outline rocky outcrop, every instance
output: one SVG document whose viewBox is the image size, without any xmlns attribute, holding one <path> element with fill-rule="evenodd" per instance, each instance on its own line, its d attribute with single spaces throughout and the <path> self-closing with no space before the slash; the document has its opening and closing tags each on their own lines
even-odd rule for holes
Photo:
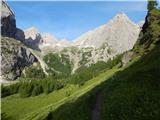
<svg viewBox="0 0 160 120">
<path fill-rule="evenodd" d="M 2 34 L 1 41 L 1 78 L 3 78 L 2 83 L 4 79 L 10 80 L 14 80 L 21 75 L 22 70 L 26 67 L 31 65 L 38 60 L 36 58 L 31 52 L 22 42 L 24 42 L 25 38 L 24 33 L 21 29 L 16 28 L 16 21 L 14 13 L 12 11 L 5 1 L 2 1 L 2 3 L 1 10 L 2 8 L 1 15 L 1 36 Z"/>
<path fill-rule="evenodd" d="M 14 80 L 21 75 L 22 70 L 26 67 L 29 66 L 35 62 L 37 62 L 37 59 L 35 57 L 28 48 L 24 46 L 21 42 L 16 40 L 12 38 L 4 37 L 2 37 L 1 42 L 1 53 L 2 57 L 1 64 L 1 75 L 6 79 L 10 80 Z"/>
<path fill-rule="evenodd" d="M 33 27 L 29 28 L 25 30 L 24 29 L 25 39 L 24 43 L 30 47 L 34 49 L 38 49 L 37 48 L 42 51 L 47 51 L 45 50 L 51 49 L 51 51 L 57 49 L 55 48 L 62 49 L 68 47 L 72 46 L 71 45 L 71 42 L 65 39 L 59 40 L 54 36 L 48 33 L 42 33 L 38 31 L 40 30 L 36 29 L 38 28 Z"/>
<path fill-rule="evenodd" d="M 34 27 L 24 30 L 25 40 L 24 39 L 24 44 L 31 48 L 36 50 L 40 50 L 39 46 L 42 42 L 42 37 L 38 30 L 35 28 Z"/>
<path fill-rule="evenodd" d="M 7 2 L 2 1 L 1 12 L 1 34 L 2 36 L 6 36 L 10 37 L 15 38 L 16 30 L 17 30 L 16 27 L 16 23 L 15 16 L 11 9 L 10 8 L 6 3 Z"/>
<path fill-rule="evenodd" d="M 5 37 L 9 37 L 14 38 L 23 42 L 25 38 L 23 30 L 20 29 L 16 27 L 16 21 L 15 16 L 13 12 L 5 1 L 2 0 L 1 15 L 1 35 Z"/>
</svg>

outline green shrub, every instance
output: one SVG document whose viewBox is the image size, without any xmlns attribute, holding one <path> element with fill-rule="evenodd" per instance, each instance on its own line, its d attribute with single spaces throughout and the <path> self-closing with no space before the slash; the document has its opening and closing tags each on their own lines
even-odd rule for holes
<svg viewBox="0 0 160 120">
<path fill-rule="evenodd" d="M 17 83 L 15 84 L 10 85 L 8 86 L 4 86 L 2 83 L 1 88 L 1 97 L 5 97 L 10 95 L 18 93 L 19 88 L 19 84 Z"/>
</svg>

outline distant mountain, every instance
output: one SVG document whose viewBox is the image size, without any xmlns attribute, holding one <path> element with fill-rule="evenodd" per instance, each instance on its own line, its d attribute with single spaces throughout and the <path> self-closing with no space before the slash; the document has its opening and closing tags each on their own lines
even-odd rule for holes
<svg viewBox="0 0 160 120">
<path fill-rule="evenodd" d="M 7 4 L 3 2 L 3 12 L 2 16 L 3 20 L 2 27 L 2 36 L 12 37 L 16 39 L 21 41 L 25 46 L 30 48 L 34 50 L 34 54 L 40 63 L 41 67 L 46 74 L 54 72 L 58 73 L 62 73 L 64 72 L 62 68 L 66 67 L 66 72 L 70 71 L 70 74 L 72 74 L 78 69 L 84 66 L 89 66 L 98 62 L 101 61 L 107 62 L 109 59 L 113 59 L 115 56 L 133 48 L 133 46 L 137 40 L 142 26 L 143 22 L 136 24 L 129 19 L 126 14 L 122 13 L 118 14 L 114 17 L 107 23 L 97 28 L 85 33 L 76 39 L 71 42 L 65 39 L 59 40 L 54 36 L 48 33 L 44 33 L 40 32 L 37 28 L 33 27 L 27 29 L 23 31 L 17 28 L 16 27 L 16 21 L 15 16 Z M 53 61 L 57 61 L 56 64 L 52 64 Z"/>
<path fill-rule="evenodd" d="M 140 26 L 134 23 L 123 13 L 120 13 L 118 14 L 106 24 L 103 25 L 97 28 L 86 33 L 85 33 L 76 39 L 74 42 L 75 45 L 81 47 L 90 47 L 99 48 L 105 43 L 107 44 L 118 53 L 121 53 L 132 48 L 136 41 L 139 35 L 140 30 Z"/>
</svg>

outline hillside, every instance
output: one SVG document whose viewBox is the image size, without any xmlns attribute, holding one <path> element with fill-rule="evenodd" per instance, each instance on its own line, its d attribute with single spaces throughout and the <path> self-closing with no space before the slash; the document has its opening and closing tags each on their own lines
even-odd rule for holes
<svg viewBox="0 0 160 120">
<path fill-rule="evenodd" d="M 143 27 L 143 31 L 133 50 L 137 56 L 130 61 L 128 67 L 124 68 L 124 70 L 118 72 L 105 82 L 101 87 L 96 89 L 97 93 L 96 95 L 91 93 L 85 95 L 75 102 L 66 104 L 61 106 L 60 108 L 55 111 L 51 112 L 45 120 L 53 119 L 56 120 L 75 120 L 73 119 L 80 120 L 91 120 L 89 119 L 96 120 L 122 120 L 126 119 L 133 120 L 159 120 L 160 118 L 160 108 L 159 110 L 160 104 L 159 100 L 160 98 L 160 80 L 159 82 L 160 74 L 159 76 L 160 70 L 160 47 L 159 40 L 160 32 L 158 32 L 160 29 L 159 21 L 160 13 L 160 9 L 154 9 L 148 13 L 146 19 L 149 23 L 147 27 Z M 94 97 L 95 101 L 96 102 L 92 102 Z M 146 36 L 150 36 L 147 38 L 146 40 Z M 96 110 L 96 116 L 94 114 Z M 143 49 L 143 54 L 142 52 Z"/>
<path fill-rule="evenodd" d="M 71 43 L 64 40 L 59 41 L 54 37 L 47 33 L 40 33 L 37 29 L 33 28 L 24 31 L 25 39 L 24 41 L 18 41 L 16 36 L 2 37 L 2 75 L 6 78 L 19 81 L 10 85 L 4 84 L 1 85 L 1 101 L 2 113 L 1 111 L 2 120 L 159 120 L 160 118 L 160 70 L 160 9 L 156 7 L 156 1 L 148 1 L 148 12 L 142 30 L 140 31 L 141 27 L 129 20 L 129 18 L 123 13 L 117 15 L 108 23 L 96 29 L 86 33 L 81 36 L 71 45 Z"/>
</svg>

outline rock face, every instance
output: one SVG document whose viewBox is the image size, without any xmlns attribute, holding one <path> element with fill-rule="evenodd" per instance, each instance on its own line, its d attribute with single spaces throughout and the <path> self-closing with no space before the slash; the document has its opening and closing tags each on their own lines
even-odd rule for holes
<svg viewBox="0 0 160 120">
<path fill-rule="evenodd" d="M 33 27 L 25 30 L 24 31 L 25 38 L 24 42 L 26 45 L 33 49 L 40 50 L 39 48 L 39 44 L 43 43 L 42 42 L 42 37 L 39 32 L 36 28 Z"/>
<path fill-rule="evenodd" d="M 1 34 L 2 36 L 6 36 L 10 37 L 15 38 L 16 30 L 16 23 L 15 16 L 11 9 L 10 8 L 6 3 L 7 2 L 2 1 L 1 11 L 2 9 L 1 14 Z"/>
<path fill-rule="evenodd" d="M 69 41 L 65 39 L 59 40 L 54 36 L 48 33 L 42 33 L 38 31 L 40 30 L 36 29 L 38 28 L 33 27 L 29 28 L 25 30 L 24 29 L 25 39 L 25 44 L 29 46 L 34 49 L 35 49 L 39 48 L 42 51 L 44 51 L 49 48 L 53 50 L 57 49 L 56 48 L 60 49 L 64 48 L 69 47 L 71 46 L 71 42 L 69 42 Z"/>
<path fill-rule="evenodd" d="M 118 53 L 121 53 L 132 48 L 136 41 L 139 35 L 140 30 L 140 26 L 132 22 L 124 13 L 119 13 L 121 14 L 118 14 L 111 20 L 106 24 L 99 27 L 84 34 L 75 40 L 74 44 L 81 47 L 87 47 L 91 46 L 96 48 L 100 48 L 104 43 L 106 43 L 113 49 Z"/>
<path fill-rule="evenodd" d="M 16 21 L 15 16 L 13 12 L 10 8 L 5 1 L 2 0 L 2 4 L 1 11 L 2 9 L 1 14 L 1 35 L 5 37 L 9 37 L 14 38 L 21 41 L 24 41 L 25 38 L 23 30 L 20 29 L 16 27 Z"/>
<path fill-rule="evenodd" d="M 1 54 L 2 58 L 1 61 L 1 75 L 0 77 L 4 79 L 2 80 L 1 81 L 2 83 L 5 79 L 10 80 L 14 80 L 21 75 L 22 70 L 26 67 L 31 65 L 38 60 L 36 58 L 31 52 L 30 49 L 23 45 L 23 43 L 25 39 L 24 32 L 20 29 L 16 28 L 16 22 L 15 15 L 7 4 L 6 2 L 2 1 L 2 5 L 1 20 Z"/>
<path fill-rule="evenodd" d="M 12 38 L 4 37 L 2 37 L 1 42 L 2 43 L 1 48 L 2 57 L 1 70 L 1 74 L 4 78 L 9 80 L 13 80 L 20 76 L 23 69 L 27 66 L 29 66 L 35 62 L 37 62 L 37 60 L 27 47 L 24 46 L 21 42 L 16 40 Z"/>
</svg>

